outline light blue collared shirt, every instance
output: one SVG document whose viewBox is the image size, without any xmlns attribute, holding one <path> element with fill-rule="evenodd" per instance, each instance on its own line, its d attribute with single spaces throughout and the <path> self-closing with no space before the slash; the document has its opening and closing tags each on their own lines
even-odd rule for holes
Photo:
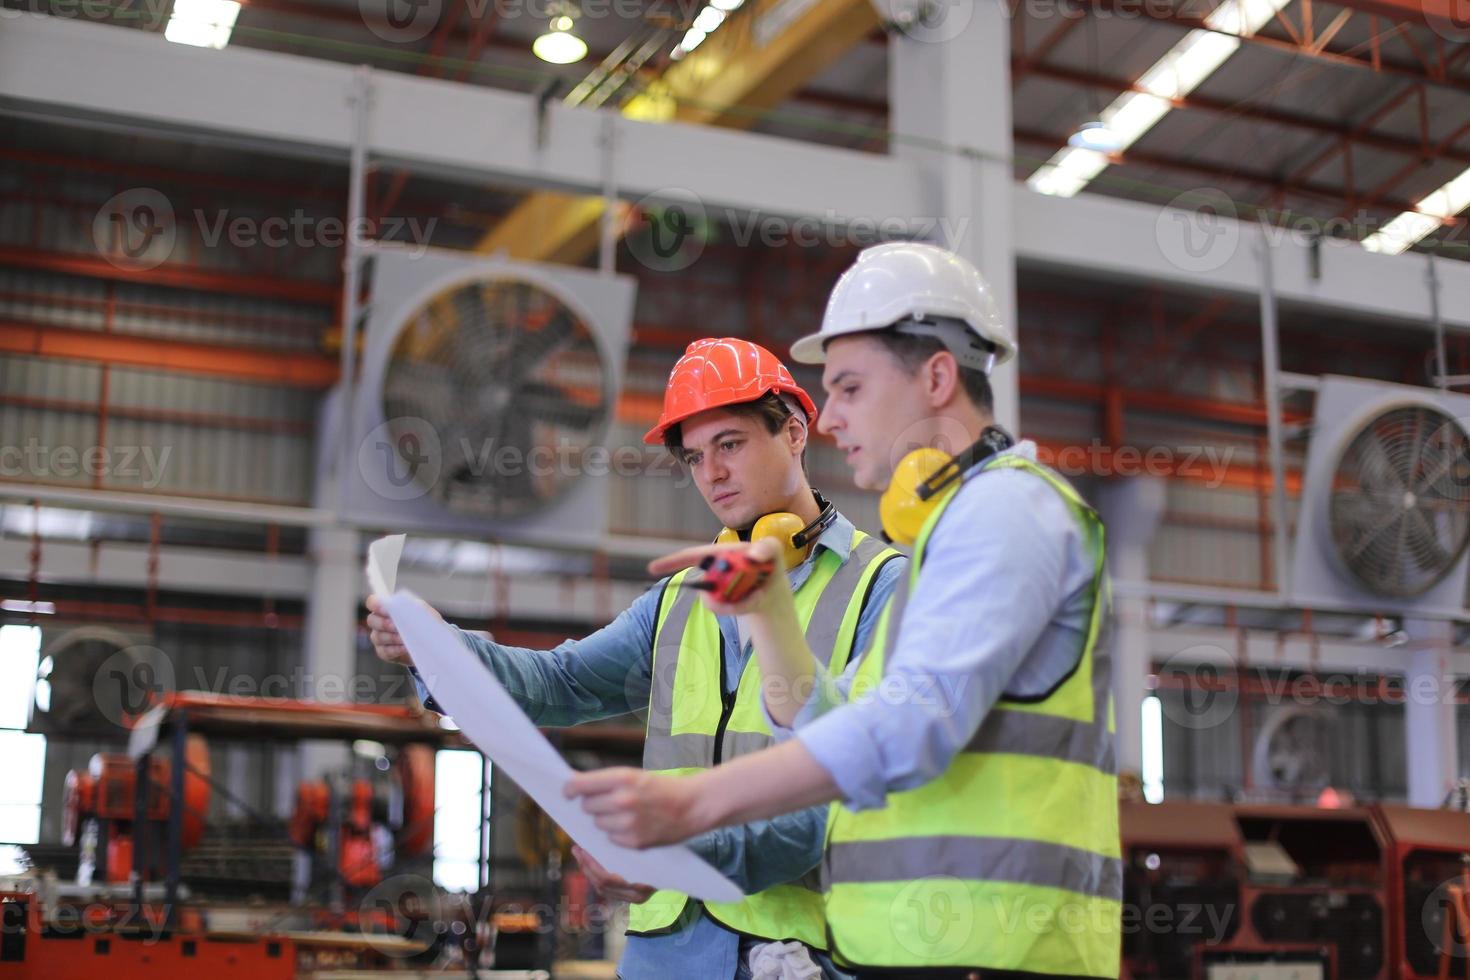
<svg viewBox="0 0 1470 980">
<path fill-rule="evenodd" d="M 1013 469 L 980 470 L 972 467 L 931 537 L 894 646 L 885 656 L 883 683 L 869 697 L 846 703 L 858 660 L 839 678 L 825 677 L 794 721 L 795 735 L 838 784 L 846 807 L 855 810 L 884 806 L 886 794 L 922 786 L 942 774 L 1002 694 L 1031 697 L 1049 690 L 1070 672 L 1082 651 L 1089 624 L 1094 566 L 1083 531 L 1062 497 L 1035 474 Z M 1035 460 L 1035 444 L 1025 440 L 1009 451 Z M 791 737 L 793 730 L 772 725 L 778 741 Z"/>
<path fill-rule="evenodd" d="M 665 578 L 644 593 L 608 625 L 581 640 L 570 640 L 547 652 L 508 646 L 462 632 L 466 643 L 538 726 L 562 727 L 647 709 L 650 698 L 653 640 Z M 799 878 L 819 863 L 824 843 L 827 807 L 816 807 L 768 820 L 709 832 L 685 843 L 749 894 Z M 689 903 L 683 918 L 670 933 L 657 936 L 629 936 L 619 973 L 628 980 L 734 979 L 751 941 L 713 922 L 697 903 Z M 889 560 L 878 572 L 854 633 L 854 651 L 865 649 L 882 608 L 907 568 L 906 557 Z M 818 549 L 830 550 L 846 563 L 850 556 L 854 526 L 841 514 L 817 540 L 811 558 L 787 572 L 793 591 L 809 578 Z M 735 690 L 752 651 L 750 643 L 740 644 L 735 617 L 718 616 L 728 693 Z M 438 709 L 415 673 L 419 696 L 433 711 Z"/>
</svg>

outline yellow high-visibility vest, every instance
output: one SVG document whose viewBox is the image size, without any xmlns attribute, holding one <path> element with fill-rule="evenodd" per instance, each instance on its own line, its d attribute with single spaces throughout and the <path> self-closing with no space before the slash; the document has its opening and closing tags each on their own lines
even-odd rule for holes
<svg viewBox="0 0 1470 980">
<path fill-rule="evenodd" d="M 1062 477 L 1022 456 L 995 456 L 984 469 L 1016 468 L 1038 476 L 1063 497 L 1087 540 L 1095 566 L 1089 629 L 1074 670 L 1042 697 L 1022 699 L 1002 697 L 987 715 L 975 736 L 938 778 L 919 788 L 888 794 L 885 807 L 853 813 L 838 803 L 831 807 L 822 878 L 833 954 L 840 963 L 860 969 L 943 967 L 1116 978 L 1120 970 L 1122 879 L 1109 655 L 1103 626 L 1109 601 L 1103 527 L 1097 515 Z M 881 616 L 871 648 L 856 671 L 850 700 L 871 695 L 883 678 L 885 657 L 897 637 L 907 596 L 917 583 L 925 549 L 941 514 L 955 498 L 956 486 L 932 513 L 916 541 L 910 570 Z"/>
<path fill-rule="evenodd" d="M 774 739 L 762 713 L 761 675 L 756 657 L 749 658 L 733 695 L 727 695 L 722 640 L 717 620 L 693 590 L 679 587 L 690 570 L 674 575 L 663 592 L 655 634 L 652 681 L 643 768 L 667 774 L 690 774 L 771 745 Z M 796 610 L 812 652 L 835 677 L 843 671 L 850 659 L 859 620 L 879 568 L 900 553 L 861 531 L 855 531 L 850 556 L 845 563 L 830 549 L 819 549 L 809 576 L 795 592 Z M 816 869 L 799 881 L 774 886 L 735 903 L 705 903 L 706 913 L 734 931 L 773 941 L 794 939 L 820 949 L 826 949 L 825 925 Z M 630 909 L 629 933 L 645 935 L 666 931 L 679 920 L 689 900 L 683 893 L 661 891 Z"/>
</svg>

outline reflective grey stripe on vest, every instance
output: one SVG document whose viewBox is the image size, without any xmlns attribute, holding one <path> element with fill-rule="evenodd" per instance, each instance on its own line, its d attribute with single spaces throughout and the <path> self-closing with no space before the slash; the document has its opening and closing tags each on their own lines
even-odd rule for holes
<svg viewBox="0 0 1470 980">
<path fill-rule="evenodd" d="M 1034 712 L 1009 710 L 1001 703 L 988 713 L 977 732 L 962 751 L 977 753 L 992 752 L 1036 756 L 1089 765 L 1109 775 L 1116 774 L 1114 735 L 1108 731 L 1108 714 L 1111 692 L 1111 666 L 1109 620 L 1104 609 L 1103 620 L 1092 654 L 1092 690 L 1094 698 L 1094 721 L 1085 722 Z M 1106 602 L 1105 594 L 1099 601 Z"/>
<path fill-rule="evenodd" d="M 699 597 L 696 590 L 681 587 L 682 580 L 666 586 L 676 591 L 672 605 L 656 635 L 644 756 L 644 769 L 661 769 L 711 765 L 713 758 L 713 737 L 709 735 L 704 760 L 676 765 L 657 764 L 655 757 L 668 758 L 685 757 L 693 752 L 692 745 L 678 746 L 669 744 L 672 726 L 673 694 L 683 636 Z"/>
<path fill-rule="evenodd" d="M 833 885 L 909 881 L 930 876 L 948 876 L 962 881 L 985 880 L 1055 888 L 1118 901 L 1122 895 L 1122 860 L 1059 844 L 1010 838 L 945 836 L 831 843 L 827 849 L 825 882 Z"/>
<path fill-rule="evenodd" d="M 722 758 L 727 761 L 742 755 L 754 753 L 771 746 L 775 743 L 774 737 L 764 732 L 731 731 L 727 730 L 724 737 L 724 746 Z"/>
<path fill-rule="evenodd" d="M 858 543 L 847 560 L 834 574 L 817 601 L 805 632 L 806 638 L 814 656 L 825 667 L 830 665 L 835 651 L 835 643 L 850 604 L 869 565 L 889 547 L 879 538 L 868 536 Z"/>
<path fill-rule="evenodd" d="M 1002 753 L 1037 756 L 1091 766 L 1108 774 L 1116 772 L 1113 739 L 1106 729 L 1106 714 L 1097 722 L 1090 723 L 1049 715 L 996 708 L 987 714 L 978 731 L 962 751 L 974 753 Z"/>
</svg>

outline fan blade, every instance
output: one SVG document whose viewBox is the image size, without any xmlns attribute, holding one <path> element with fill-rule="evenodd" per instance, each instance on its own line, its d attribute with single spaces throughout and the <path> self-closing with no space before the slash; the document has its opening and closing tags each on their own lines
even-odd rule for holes
<svg viewBox="0 0 1470 980">
<path fill-rule="evenodd" d="M 1343 557 L 1350 564 L 1356 562 L 1383 533 L 1402 526 L 1403 518 L 1401 513 L 1396 516 L 1383 518 L 1379 524 L 1366 526 L 1342 548 Z"/>
<path fill-rule="evenodd" d="M 1353 532 L 1352 536 L 1368 527 L 1376 527 L 1393 516 L 1401 499 L 1401 495 L 1358 490 L 1341 490 L 1334 492 L 1330 506 L 1334 532 L 1345 530 Z"/>
<path fill-rule="evenodd" d="M 1423 474 L 1416 478 L 1413 491 L 1420 496 L 1432 495 L 1447 500 L 1465 501 L 1470 495 L 1467 491 L 1467 486 L 1459 479 L 1451 475 L 1455 465 L 1465 459 L 1466 446 L 1461 444 L 1436 451 L 1433 458 Z"/>
<path fill-rule="evenodd" d="M 1441 543 L 1440 536 L 1428 515 L 1419 509 L 1415 508 L 1410 510 L 1407 522 L 1407 544 L 1409 551 L 1407 555 L 1419 569 L 1437 575 L 1451 563 L 1453 556 Z"/>
<path fill-rule="evenodd" d="M 1413 433 L 1408 444 L 1411 452 L 1409 465 L 1403 474 L 1405 485 L 1412 488 L 1416 483 L 1416 479 L 1421 463 L 1425 446 L 1425 436 L 1424 431 L 1427 419 L 1425 410 L 1414 410 L 1413 417 Z"/>
<path fill-rule="evenodd" d="M 454 419 L 459 399 L 452 372 L 446 366 L 432 362 L 405 362 L 395 365 L 388 371 L 383 384 L 382 400 L 386 417 L 414 416 L 428 420 Z"/>
<path fill-rule="evenodd" d="M 519 387 L 513 398 L 517 413 L 539 421 L 581 431 L 587 431 L 602 421 L 607 415 L 606 403 L 601 401 L 594 405 L 587 405 L 574 400 L 566 390 L 558 386 L 540 382 L 532 382 Z"/>
<path fill-rule="evenodd" d="M 519 332 L 510 357 L 509 371 L 513 377 L 523 377 L 534 371 L 551 354 L 564 347 L 576 337 L 578 324 L 568 312 L 560 310 L 539 330 Z"/>
<path fill-rule="evenodd" d="M 1402 493 L 1406 487 L 1386 449 L 1372 430 L 1367 430 L 1353 446 L 1357 451 L 1358 474 L 1359 480 L 1365 487 L 1380 491 L 1392 489 Z"/>
</svg>

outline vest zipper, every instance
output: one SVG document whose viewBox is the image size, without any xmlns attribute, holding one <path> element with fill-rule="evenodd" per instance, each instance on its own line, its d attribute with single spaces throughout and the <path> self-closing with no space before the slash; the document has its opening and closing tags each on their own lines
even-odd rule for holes
<svg viewBox="0 0 1470 980">
<path fill-rule="evenodd" d="M 721 634 L 719 672 L 722 709 L 715 733 L 713 755 L 713 765 L 720 765 L 723 754 L 723 738 L 735 705 L 735 693 L 728 691 L 727 669 L 724 655 L 725 639 Z"/>
</svg>

